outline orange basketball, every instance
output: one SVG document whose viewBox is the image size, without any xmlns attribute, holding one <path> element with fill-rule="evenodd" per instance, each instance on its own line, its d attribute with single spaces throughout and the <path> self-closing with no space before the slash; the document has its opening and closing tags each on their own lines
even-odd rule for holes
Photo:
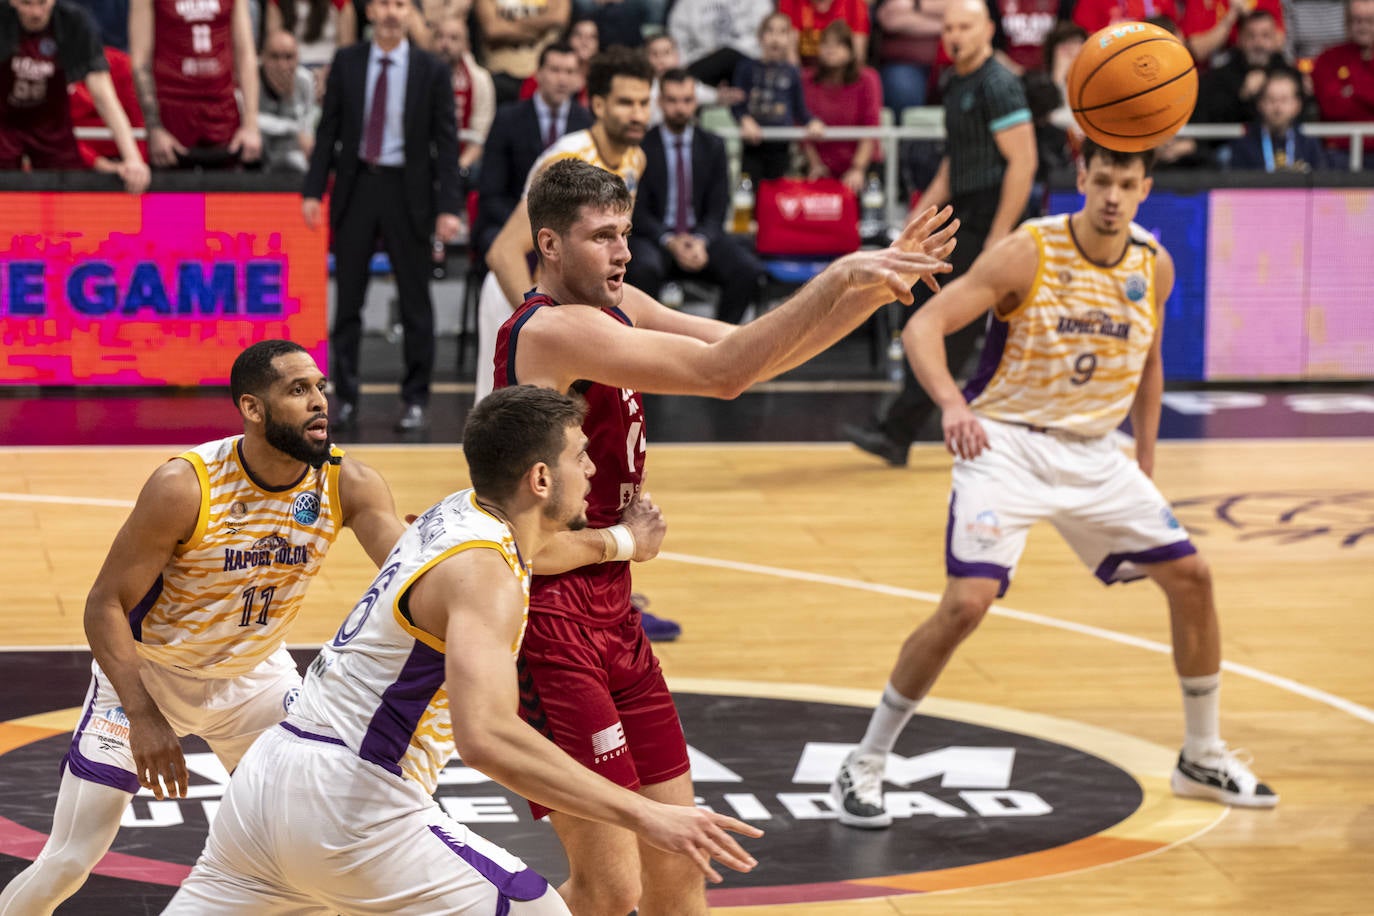
<svg viewBox="0 0 1374 916">
<path fill-rule="evenodd" d="M 1067 80 L 1068 104 L 1084 133 L 1102 147 L 1125 152 L 1137 152 L 1156 147 L 1172 137 L 1190 118 L 1197 100 L 1198 78 L 1192 55 L 1184 44 L 1163 28 L 1140 22 L 1121 22 L 1096 32 L 1087 41 L 1071 66 Z"/>
</svg>

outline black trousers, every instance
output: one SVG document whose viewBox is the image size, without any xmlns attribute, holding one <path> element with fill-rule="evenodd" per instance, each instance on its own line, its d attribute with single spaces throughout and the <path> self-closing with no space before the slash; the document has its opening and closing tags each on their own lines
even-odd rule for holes
<svg viewBox="0 0 1374 916">
<path fill-rule="evenodd" d="M 408 211 L 401 167 L 360 171 L 344 216 L 334 228 L 333 244 L 336 264 L 337 309 L 331 335 L 331 375 L 340 400 L 356 405 L 359 393 L 359 354 L 362 328 L 361 313 L 369 280 L 369 265 L 379 233 L 397 284 L 403 330 L 403 354 L 405 366 L 401 394 L 405 404 L 428 404 L 435 352 L 434 316 L 429 287 L 430 255 L 428 240 L 417 235 Z"/>
<path fill-rule="evenodd" d="M 704 280 L 719 286 L 721 291 L 716 318 L 737 325 L 749 306 L 757 300 L 764 273 L 763 266 L 755 254 L 744 243 L 728 235 L 723 235 L 707 243 L 708 264 L 700 272 L 692 273 L 681 269 L 672 255 L 652 239 L 630 235 L 631 259 L 627 268 L 627 281 L 657 299 L 666 280 L 687 278 Z"/>
<path fill-rule="evenodd" d="M 961 222 L 957 237 L 958 244 L 949 259 L 953 270 L 938 277 L 942 287 L 967 272 L 983 249 L 1000 199 L 1000 187 L 955 197 L 951 202 L 956 216 Z M 916 440 L 921 428 L 937 407 L 916 379 L 908 360 L 903 360 L 903 384 L 898 394 L 881 412 L 877 427 L 888 439 L 900 445 L 909 445 Z M 986 328 L 986 321 L 981 319 L 945 338 L 945 349 L 950 371 L 957 377 L 973 353 Z M 905 313 L 908 319 L 934 295 L 922 283 L 915 287 L 916 305 Z"/>
</svg>

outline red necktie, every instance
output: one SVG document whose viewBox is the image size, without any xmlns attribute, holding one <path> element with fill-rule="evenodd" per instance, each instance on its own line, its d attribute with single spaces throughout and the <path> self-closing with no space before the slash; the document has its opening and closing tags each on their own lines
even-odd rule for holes
<svg viewBox="0 0 1374 916">
<path fill-rule="evenodd" d="M 365 130 L 364 151 L 364 160 L 375 165 L 381 156 L 387 105 L 388 71 L 391 60 L 384 55 L 380 60 L 380 69 L 376 79 L 372 95 L 372 104 Z"/>
<path fill-rule="evenodd" d="M 677 206 L 675 226 L 675 232 L 680 235 L 689 233 L 691 227 L 689 219 L 689 214 L 691 206 L 691 188 L 686 168 L 685 137 L 679 136 L 677 140 L 677 155 L 676 170 L 677 192 Z"/>
<path fill-rule="evenodd" d="M 559 139 L 558 128 L 558 114 L 556 110 L 550 108 L 550 114 L 545 142 L 545 148 L 553 145 Z"/>
</svg>

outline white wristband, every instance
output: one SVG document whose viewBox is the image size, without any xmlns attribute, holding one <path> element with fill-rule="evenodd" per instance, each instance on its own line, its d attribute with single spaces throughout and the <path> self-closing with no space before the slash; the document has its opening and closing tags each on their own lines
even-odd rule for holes
<svg viewBox="0 0 1374 916">
<path fill-rule="evenodd" d="M 615 553 L 602 562 L 627 561 L 632 559 L 635 553 L 637 545 L 633 533 L 626 525 L 619 524 L 604 529 L 614 540 L 616 547 Z"/>
</svg>

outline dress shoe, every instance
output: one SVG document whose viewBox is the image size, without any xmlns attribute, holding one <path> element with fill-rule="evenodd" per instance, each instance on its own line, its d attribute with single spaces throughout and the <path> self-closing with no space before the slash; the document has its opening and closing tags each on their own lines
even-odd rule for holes
<svg viewBox="0 0 1374 916">
<path fill-rule="evenodd" d="M 341 433 L 351 431 L 357 424 L 357 409 L 353 403 L 344 402 L 339 404 L 330 420 L 331 432 Z"/>
<path fill-rule="evenodd" d="M 902 445 L 891 440 L 880 431 L 851 424 L 842 424 L 839 431 L 843 437 L 861 449 L 880 458 L 893 467 L 905 467 L 908 462 L 909 445 Z"/>
<path fill-rule="evenodd" d="M 426 429 L 429 423 L 426 410 L 422 405 L 412 404 L 407 406 L 395 425 L 395 432 L 413 432 Z"/>
</svg>

